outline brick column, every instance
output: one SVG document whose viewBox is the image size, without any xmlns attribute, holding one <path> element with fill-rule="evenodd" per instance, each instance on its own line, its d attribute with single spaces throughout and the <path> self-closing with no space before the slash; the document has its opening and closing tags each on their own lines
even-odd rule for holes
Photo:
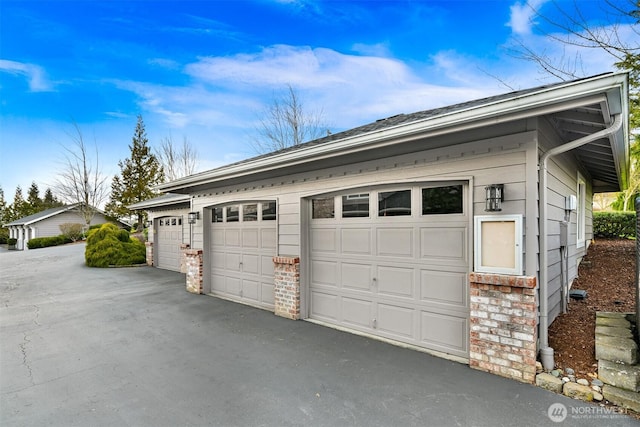
<svg viewBox="0 0 640 427">
<path fill-rule="evenodd" d="M 186 273 L 187 271 L 186 259 L 186 255 L 185 251 L 190 248 L 190 245 L 184 243 L 180 245 L 180 272 L 182 273 Z"/>
<path fill-rule="evenodd" d="M 203 250 L 199 249 L 185 249 L 184 252 L 186 279 L 186 290 L 189 292 L 199 294 L 203 294 Z"/>
<path fill-rule="evenodd" d="M 536 277 L 513 276 L 494 274 L 470 273 L 470 344 L 469 365 L 473 368 L 532 384 L 535 380 L 536 368 L 537 315 L 536 292 Z"/>
<path fill-rule="evenodd" d="M 153 266 L 153 242 L 145 242 L 146 250 L 146 262 L 148 266 Z"/>
<path fill-rule="evenodd" d="M 274 267 L 274 285 L 275 314 L 279 316 L 295 320 L 300 318 L 300 257 L 273 257 Z"/>
</svg>

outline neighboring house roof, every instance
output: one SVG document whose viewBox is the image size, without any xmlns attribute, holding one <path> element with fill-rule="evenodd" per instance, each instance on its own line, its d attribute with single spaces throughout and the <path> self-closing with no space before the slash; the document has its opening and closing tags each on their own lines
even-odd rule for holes
<svg viewBox="0 0 640 427">
<path fill-rule="evenodd" d="M 188 206 L 190 201 L 190 196 L 181 194 L 177 194 L 167 193 L 167 194 L 140 202 L 127 206 L 128 209 L 133 210 L 146 210 L 156 208 L 162 208 L 172 206 L 180 205 L 184 205 Z"/>
<path fill-rule="evenodd" d="M 16 220 L 6 224 L 4 224 L 4 227 L 15 226 L 23 226 L 32 224 L 43 220 L 56 215 L 66 212 L 74 208 L 79 204 L 74 204 L 70 205 L 66 205 L 64 206 L 51 208 Z"/>
<path fill-rule="evenodd" d="M 587 132 L 595 132 L 610 124 L 610 114 L 619 114 L 624 111 L 628 100 L 627 73 L 607 73 L 591 77 L 546 85 L 439 108 L 408 114 L 399 114 L 362 126 L 305 143 L 158 185 L 157 190 L 184 194 L 205 189 L 222 181 L 228 184 L 244 182 L 268 176 L 279 176 L 306 170 L 304 165 L 314 161 L 331 158 L 335 161 L 338 156 L 405 143 L 408 136 L 425 137 L 525 118 L 560 113 L 552 117 L 559 132 L 568 140 L 575 139 Z M 587 148 L 577 150 L 577 154 L 594 179 L 596 189 L 602 191 L 615 191 L 627 185 L 629 155 L 627 142 L 628 120 L 625 116 L 625 124 L 612 141 L 598 141 Z M 385 155 L 392 154 L 385 150 Z"/>
<path fill-rule="evenodd" d="M 16 220 L 9 223 L 3 225 L 3 227 L 18 226 L 26 226 L 46 219 L 60 214 L 68 211 L 72 210 L 81 204 L 79 203 L 74 204 L 51 208 Z M 105 215 L 105 214 L 101 209 L 94 208 L 96 212 Z M 132 226 L 124 221 L 118 221 L 123 225 L 128 226 Z"/>
</svg>

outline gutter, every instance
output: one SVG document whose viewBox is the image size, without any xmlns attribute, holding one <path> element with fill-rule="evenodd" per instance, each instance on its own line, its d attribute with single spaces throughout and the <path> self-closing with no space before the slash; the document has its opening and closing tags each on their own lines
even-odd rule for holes
<svg viewBox="0 0 640 427">
<path fill-rule="evenodd" d="M 540 347 L 541 354 L 550 355 L 550 359 L 546 360 L 548 366 L 544 366 L 545 370 L 549 370 L 554 369 L 553 362 L 553 349 L 549 347 L 548 338 L 548 241 L 547 233 L 548 205 L 548 160 L 552 157 L 578 148 L 589 143 L 599 139 L 609 137 L 621 129 L 623 122 L 622 114 L 616 114 L 614 121 L 609 127 L 592 134 L 551 149 L 544 153 L 541 157 L 540 161 L 539 178 L 541 191 L 540 198 L 540 234 L 541 238 L 540 247 L 540 323 L 539 331 Z M 545 358 L 543 358 L 543 366 L 545 363 Z"/>
</svg>

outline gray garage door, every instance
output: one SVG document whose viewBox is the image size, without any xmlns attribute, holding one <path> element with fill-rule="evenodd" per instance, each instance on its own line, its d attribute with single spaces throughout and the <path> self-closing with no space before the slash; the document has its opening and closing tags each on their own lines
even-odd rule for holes
<svg viewBox="0 0 640 427">
<path fill-rule="evenodd" d="M 180 271 L 180 246 L 183 242 L 182 229 L 182 217 L 165 217 L 157 220 L 157 230 L 158 236 L 157 253 L 158 267 L 164 269 L 176 271 Z"/>
<path fill-rule="evenodd" d="M 469 238 L 468 187 L 466 183 L 454 182 L 352 192 L 329 197 L 312 198 L 310 289 L 310 317 L 335 325 L 462 357 L 468 359 L 468 306 Z"/>
<path fill-rule="evenodd" d="M 211 237 L 210 241 L 211 257 L 211 294 L 270 310 L 274 310 L 274 275 L 273 258 L 276 253 L 276 202 L 261 202 L 259 203 L 246 203 L 212 208 Z"/>
</svg>

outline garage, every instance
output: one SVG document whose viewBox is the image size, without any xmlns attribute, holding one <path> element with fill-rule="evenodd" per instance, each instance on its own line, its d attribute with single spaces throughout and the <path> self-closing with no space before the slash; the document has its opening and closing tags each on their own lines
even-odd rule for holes
<svg viewBox="0 0 640 427">
<path fill-rule="evenodd" d="M 311 198 L 309 318 L 330 324 L 461 357 L 468 358 L 469 312 L 468 294 L 469 252 L 469 207 L 468 184 L 464 182 L 442 182 L 377 188 L 373 190 L 357 190 Z"/>
<path fill-rule="evenodd" d="M 180 246 L 183 242 L 183 234 L 182 217 L 175 216 L 173 217 L 165 217 L 157 219 L 157 264 L 159 268 L 175 271 L 180 271 Z"/>
<path fill-rule="evenodd" d="M 274 275 L 273 258 L 276 254 L 277 236 L 276 201 L 240 203 L 211 208 L 210 248 L 211 260 L 211 294 L 272 311 L 274 307 Z"/>
</svg>

